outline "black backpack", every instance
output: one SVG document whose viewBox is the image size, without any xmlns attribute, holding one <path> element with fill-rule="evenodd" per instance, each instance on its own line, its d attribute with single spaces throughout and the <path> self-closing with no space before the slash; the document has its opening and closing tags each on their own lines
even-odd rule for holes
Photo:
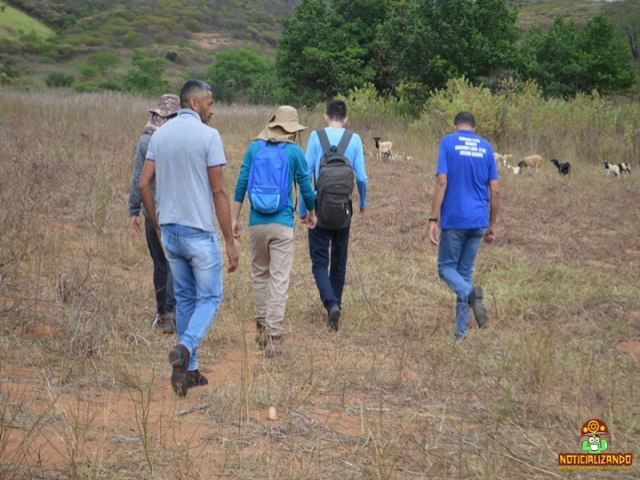
<svg viewBox="0 0 640 480">
<path fill-rule="evenodd" d="M 318 129 L 317 133 L 324 153 L 321 159 L 316 184 L 317 197 L 316 204 L 317 225 L 327 229 L 341 229 L 349 226 L 352 214 L 352 194 L 355 176 L 349 160 L 344 154 L 354 132 L 346 129 L 337 147 L 330 145 L 325 129 Z"/>
</svg>

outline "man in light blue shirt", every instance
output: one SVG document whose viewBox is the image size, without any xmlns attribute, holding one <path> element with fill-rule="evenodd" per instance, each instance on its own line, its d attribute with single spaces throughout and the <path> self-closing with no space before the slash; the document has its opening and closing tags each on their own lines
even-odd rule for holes
<svg viewBox="0 0 640 480">
<path fill-rule="evenodd" d="M 179 343 L 168 353 L 173 370 L 170 383 L 177 395 L 185 397 L 189 388 L 205 385 L 209 382 L 198 369 L 197 349 L 207 332 L 223 298 L 222 272 L 223 260 L 214 218 L 216 216 L 225 241 L 229 273 L 237 268 L 239 256 L 234 243 L 231 223 L 229 198 L 225 187 L 222 167 L 227 163 L 218 131 L 206 125 L 213 114 L 213 96 L 211 86 L 199 80 L 188 80 L 182 88 L 180 94 L 181 108 L 176 119 L 164 125 L 152 135 L 140 180 L 140 189 L 143 203 L 162 243 L 173 277 L 176 302 L 176 331 Z M 156 205 L 151 190 L 151 182 L 156 178 Z"/>
<path fill-rule="evenodd" d="M 337 332 L 341 314 L 343 289 L 345 281 L 350 225 L 343 228 L 331 229 L 318 226 L 308 231 L 310 256 L 312 263 L 312 270 L 320 296 L 328 315 L 327 325 Z M 344 153 L 354 171 L 359 195 L 359 209 L 361 214 L 365 213 L 368 181 L 365 166 L 362 142 L 358 134 L 353 133 Z M 348 120 L 347 107 L 344 101 L 337 99 L 328 101 L 325 112 L 326 132 L 330 145 L 334 146 L 338 145 L 345 131 L 345 126 Z M 317 181 L 320 169 L 320 163 L 324 153 L 317 132 L 313 131 L 310 136 L 307 146 L 306 154 L 309 176 Z M 299 214 L 302 219 L 306 219 L 307 211 L 303 201 L 299 201 Z"/>
<path fill-rule="evenodd" d="M 481 287 L 473 286 L 472 277 L 475 260 L 483 237 L 488 244 L 494 240 L 499 203 L 498 175 L 492 147 L 486 140 L 475 133 L 475 117 L 469 112 L 459 112 L 454 119 L 455 132 L 445 136 L 440 142 L 436 173 L 436 187 L 433 195 L 431 214 L 428 220 L 430 241 L 438 247 L 438 273 L 450 289 L 457 294 L 455 337 L 463 341 L 467 335 L 467 326 L 471 306 L 479 327 L 484 329 L 489 319 L 483 303 L 483 292 Z"/>
</svg>

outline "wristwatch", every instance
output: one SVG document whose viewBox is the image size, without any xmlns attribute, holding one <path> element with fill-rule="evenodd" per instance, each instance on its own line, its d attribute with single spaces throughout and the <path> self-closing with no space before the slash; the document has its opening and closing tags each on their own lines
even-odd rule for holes
<svg viewBox="0 0 640 480">
<path fill-rule="evenodd" d="M 434 222 L 438 223 L 437 222 L 439 221 L 437 217 L 429 217 L 428 220 L 429 223 Z"/>
</svg>

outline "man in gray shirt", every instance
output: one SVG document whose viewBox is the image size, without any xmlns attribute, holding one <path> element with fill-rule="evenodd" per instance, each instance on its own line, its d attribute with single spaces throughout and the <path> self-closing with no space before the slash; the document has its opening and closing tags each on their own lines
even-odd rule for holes
<svg viewBox="0 0 640 480">
<path fill-rule="evenodd" d="M 239 258 L 232 234 L 229 198 L 225 187 L 222 167 L 226 164 L 221 138 L 217 130 L 206 125 L 213 114 L 213 96 L 211 86 L 199 80 L 188 80 L 182 88 L 180 94 L 181 108 L 176 119 L 164 125 L 153 134 L 140 178 L 140 190 L 144 206 L 161 240 L 173 277 L 176 302 L 176 329 L 179 343 L 168 353 L 172 368 L 171 385 L 178 396 L 186 396 L 189 388 L 205 385 L 209 382 L 198 370 L 197 348 L 206 335 L 223 297 L 222 272 L 223 260 L 214 218 L 216 216 L 224 238 L 229 272 L 237 269 Z M 156 178 L 156 205 L 151 190 L 151 183 Z"/>
</svg>

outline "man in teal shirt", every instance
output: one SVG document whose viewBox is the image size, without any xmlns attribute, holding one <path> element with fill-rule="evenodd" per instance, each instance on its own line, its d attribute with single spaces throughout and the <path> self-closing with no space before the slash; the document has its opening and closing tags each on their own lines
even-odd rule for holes
<svg viewBox="0 0 640 480">
<path fill-rule="evenodd" d="M 299 132 L 307 128 L 299 124 L 296 109 L 290 106 L 281 106 L 271 118 L 265 128 L 249 146 L 244 157 L 235 189 L 234 202 L 232 209 L 232 226 L 234 237 L 239 240 L 241 234 L 240 213 L 249 183 L 252 164 L 256 153 L 264 146 L 281 146 L 288 157 L 289 176 L 287 201 L 284 209 L 270 213 L 264 213 L 255 208 L 252 203 L 249 219 L 249 234 L 253 291 L 257 334 L 256 339 L 270 357 L 277 354 L 284 335 L 283 325 L 294 246 L 294 183 L 297 182 L 304 204 L 310 211 L 308 226 L 312 229 L 315 225 L 314 203 L 315 196 L 309 180 L 304 152 L 295 142 L 299 136 Z"/>
</svg>

